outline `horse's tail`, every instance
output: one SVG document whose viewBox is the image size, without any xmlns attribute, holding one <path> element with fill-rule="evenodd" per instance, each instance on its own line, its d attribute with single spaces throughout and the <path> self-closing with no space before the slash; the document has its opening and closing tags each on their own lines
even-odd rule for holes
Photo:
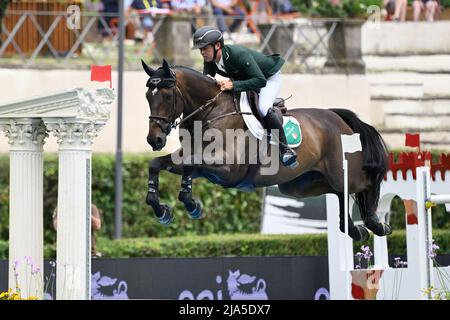
<svg viewBox="0 0 450 320">
<path fill-rule="evenodd" d="M 386 145 L 383 139 L 377 130 L 372 126 L 360 120 L 355 113 L 346 109 L 329 109 L 339 115 L 355 133 L 359 133 L 362 145 L 363 161 L 363 168 L 371 181 L 372 187 L 367 190 L 356 194 L 356 202 L 358 203 L 363 219 L 365 218 L 366 214 L 375 210 L 378 204 L 380 192 L 380 185 L 388 169 L 388 153 Z"/>
</svg>

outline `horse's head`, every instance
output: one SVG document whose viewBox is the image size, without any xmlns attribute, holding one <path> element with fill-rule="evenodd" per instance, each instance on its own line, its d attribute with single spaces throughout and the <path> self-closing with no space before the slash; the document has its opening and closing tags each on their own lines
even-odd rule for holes
<svg viewBox="0 0 450 320">
<path fill-rule="evenodd" d="M 148 89 L 146 93 L 146 97 L 150 107 L 149 128 L 147 137 L 147 141 L 156 152 L 160 150 L 166 145 L 166 138 L 169 134 L 176 120 L 183 113 L 183 98 L 177 85 L 176 75 L 170 68 L 167 62 L 164 59 L 162 66 L 155 70 L 150 67 L 141 59 L 144 70 L 150 78 L 147 82 Z"/>
</svg>

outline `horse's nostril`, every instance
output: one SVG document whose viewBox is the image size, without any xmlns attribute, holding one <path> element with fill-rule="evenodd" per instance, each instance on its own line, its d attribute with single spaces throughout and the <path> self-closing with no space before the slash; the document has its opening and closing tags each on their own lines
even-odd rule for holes
<svg viewBox="0 0 450 320">
<path fill-rule="evenodd" d="M 162 138 L 158 137 L 156 139 L 156 143 L 158 146 L 162 145 L 162 142 L 163 144 Z"/>
</svg>

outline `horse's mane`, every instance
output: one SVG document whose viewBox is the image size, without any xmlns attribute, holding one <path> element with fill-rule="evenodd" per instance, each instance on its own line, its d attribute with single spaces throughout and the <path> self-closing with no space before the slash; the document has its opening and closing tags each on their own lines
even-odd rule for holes
<svg viewBox="0 0 450 320">
<path fill-rule="evenodd" d="M 170 67 L 176 71 L 179 70 L 188 75 L 190 75 L 196 78 L 196 80 L 201 80 L 205 81 L 208 85 L 215 86 L 215 84 L 214 80 L 200 72 L 192 68 L 185 66 L 179 65 L 175 65 Z"/>
</svg>

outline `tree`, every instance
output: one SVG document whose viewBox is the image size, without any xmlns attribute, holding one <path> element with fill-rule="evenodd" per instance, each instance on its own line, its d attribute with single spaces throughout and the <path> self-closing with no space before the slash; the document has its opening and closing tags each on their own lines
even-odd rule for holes
<svg viewBox="0 0 450 320">
<path fill-rule="evenodd" d="M 0 0 L 0 43 L 1 43 L 2 25 L 2 20 L 6 12 L 7 7 L 11 0 Z"/>
</svg>

